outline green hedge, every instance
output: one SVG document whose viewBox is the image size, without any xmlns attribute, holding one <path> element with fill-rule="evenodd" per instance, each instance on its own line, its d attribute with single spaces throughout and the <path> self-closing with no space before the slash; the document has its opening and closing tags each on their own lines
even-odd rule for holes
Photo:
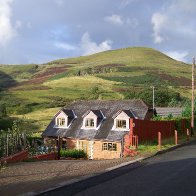
<svg viewBox="0 0 196 196">
<path fill-rule="evenodd" d="M 79 158 L 86 158 L 87 156 L 87 154 L 82 150 L 73 149 L 71 150 L 61 150 L 60 152 L 60 156 L 63 157 Z"/>
</svg>

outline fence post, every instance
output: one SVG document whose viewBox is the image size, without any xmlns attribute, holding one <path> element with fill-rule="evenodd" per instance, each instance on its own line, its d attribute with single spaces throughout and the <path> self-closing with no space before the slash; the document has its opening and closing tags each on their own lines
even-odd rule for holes
<svg viewBox="0 0 196 196">
<path fill-rule="evenodd" d="M 58 138 L 58 160 L 60 160 L 60 156 L 61 144 L 61 139 L 59 135 Z"/>
<path fill-rule="evenodd" d="M 136 134 L 136 150 L 138 147 L 138 136 Z"/>
<path fill-rule="evenodd" d="M 158 150 L 161 150 L 161 132 L 158 132 Z"/>
<path fill-rule="evenodd" d="M 179 144 L 178 143 L 178 134 L 176 129 L 175 131 L 175 145 Z"/>
<path fill-rule="evenodd" d="M 187 138 L 187 143 L 189 141 L 189 137 L 190 135 L 189 130 L 188 128 L 186 132 Z"/>
</svg>

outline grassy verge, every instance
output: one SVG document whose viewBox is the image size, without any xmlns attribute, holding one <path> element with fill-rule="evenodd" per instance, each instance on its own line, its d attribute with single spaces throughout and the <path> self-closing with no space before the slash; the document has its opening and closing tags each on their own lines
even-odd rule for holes
<svg viewBox="0 0 196 196">
<path fill-rule="evenodd" d="M 146 142 L 142 142 L 141 144 L 139 144 L 137 151 L 142 155 L 149 155 L 157 153 L 159 151 L 158 146 L 158 142 L 156 141 L 151 141 Z M 162 141 L 161 150 L 166 150 L 170 148 L 175 146 L 175 144 L 174 137 L 170 137 L 172 138 L 163 139 Z M 178 144 L 182 144 L 187 142 L 187 137 L 184 135 L 179 135 L 178 140 Z M 190 137 L 189 141 L 192 141 L 196 139 L 196 136 L 192 136 L 194 137 Z"/>
</svg>

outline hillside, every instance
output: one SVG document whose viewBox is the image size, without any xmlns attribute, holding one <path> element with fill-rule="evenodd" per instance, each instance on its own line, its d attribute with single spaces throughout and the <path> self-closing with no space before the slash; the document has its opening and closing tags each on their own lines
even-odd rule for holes
<svg viewBox="0 0 196 196">
<path fill-rule="evenodd" d="M 79 99 L 125 99 L 140 98 L 151 104 L 152 98 L 152 92 L 150 86 L 156 86 L 156 98 L 155 100 L 157 105 L 169 105 L 178 103 L 190 97 L 191 73 L 191 65 L 176 61 L 158 51 L 148 48 L 134 47 L 125 49 L 113 50 L 99 53 L 88 56 L 73 58 L 56 60 L 42 65 L 0 65 L 0 103 L 5 105 L 9 115 L 20 117 L 24 115 L 31 120 L 36 125 L 38 130 L 45 128 L 49 120 L 58 109 L 71 101 Z"/>
</svg>

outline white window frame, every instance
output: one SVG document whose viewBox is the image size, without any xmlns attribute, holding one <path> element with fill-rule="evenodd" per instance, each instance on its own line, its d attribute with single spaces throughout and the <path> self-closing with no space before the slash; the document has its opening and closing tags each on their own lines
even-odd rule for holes
<svg viewBox="0 0 196 196">
<path fill-rule="evenodd" d="M 127 120 L 123 119 L 116 119 L 116 128 L 119 129 L 126 129 L 127 127 Z M 120 124 L 123 126 L 118 126 Z M 125 122 L 125 126 L 124 124 Z"/>
<path fill-rule="evenodd" d="M 66 125 L 66 119 L 62 117 L 57 117 L 56 120 L 56 126 L 61 127 L 65 127 Z"/>
<path fill-rule="evenodd" d="M 85 118 L 85 125 L 83 125 L 87 128 L 94 128 L 95 126 L 95 119 L 93 118 Z"/>
</svg>

